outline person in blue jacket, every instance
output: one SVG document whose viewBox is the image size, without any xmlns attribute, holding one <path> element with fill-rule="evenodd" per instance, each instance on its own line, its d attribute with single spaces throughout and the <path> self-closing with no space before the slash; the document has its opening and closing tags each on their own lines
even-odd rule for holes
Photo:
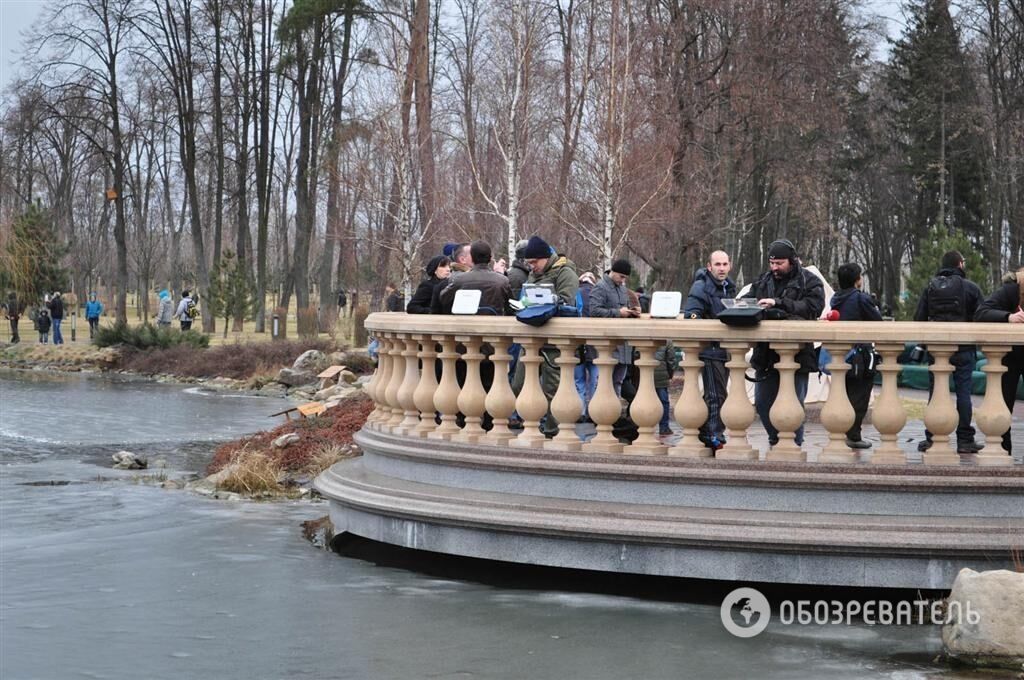
<svg viewBox="0 0 1024 680">
<path fill-rule="evenodd" d="M 846 445 L 854 449 L 866 449 L 871 447 L 870 443 L 862 439 L 861 427 L 869 405 L 875 374 L 873 362 L 873 347 L 869 344 L 857 344 L 851 351 L 846 361 L 857 368 L 847 372 L 846 377 L 847 394 L 855 413 L 855 422 L 846 435 Z M 830 308 L 839 311 L 839 321 L 882 321 L 882 316 L 872 297 L 861 290 L 863 284 L 862 269 L 858 263 L 846 263 L 839 267 L 837 274 L 840 290 L 832 296 Z"/>
<path fill-rule="evenodd" d="M 683 311 L 684 319 L 715 319 L 724 308 L 722 298 L 732 298 L 736 293 L 736 286 L 729 277 L 731 270 L 731 257 L 721 249 L 710 253 L 706 266 L 695 274 Z M 712 342 L 698 356 L 703 362 L 702 375 L 704 387 L 704 399 L 708 409 L 708 419 L 700 429 L 699 438 L 708 448 L 719 449 L 725 442 L 724 427 L 720 414 L 726 395 L 728 372 L 725 365 L 729 358 L 727 352 L 716 342 Z"/>
<path fill-rule="evenodd" d="M 95 333 L 98 329 L 99 321 L 101 315 L 103 311 L 103 305 L 98 300 L 95 292 L 91 292 L 85 307 L 85 315 L 89 326 L 90 338 L 93 338 Z"/>
</svg>

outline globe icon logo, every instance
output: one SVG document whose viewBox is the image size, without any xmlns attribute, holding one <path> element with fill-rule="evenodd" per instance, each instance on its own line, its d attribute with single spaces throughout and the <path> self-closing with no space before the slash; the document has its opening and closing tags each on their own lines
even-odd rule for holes
<svg viewBox="0 0 1024 680">
<path fill-rule="evenodd" d="M 765 596 L 756 589 L 744 587 L 733 590 L 724 599 L 721 606 L 720 615 L 724 627 L 733 635 L 742 638 L 754 637 L 764 631 L 770 619 L 770 606 Z"/>
</svg>

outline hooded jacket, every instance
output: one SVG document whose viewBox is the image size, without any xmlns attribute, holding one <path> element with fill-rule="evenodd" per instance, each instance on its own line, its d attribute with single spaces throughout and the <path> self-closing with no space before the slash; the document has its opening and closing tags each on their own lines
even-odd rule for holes
<svg viewBox="0 0 1024 680">
<path fill-rule="evenodd" d="M 978 307 L 981 302 L 982 296 L 980 289 L 975 283 L 969 280 L 960 268 L 945 268 L 939 270 L 936 276 L 957 276 L 963 279 L 964 293 L 964 321 L 970 321 L 974 320 Z M 927 290 L 927 286 L 920 296 L 914 318 L 915 321 L 929 321 L 931 316 L 929 308 Z"/>
<path fill-rule="evenodd" d="M 575 305 L 577 292 L 579 287 L 578 277 L 575 264 L 565 256 L 552 255 L 544 269 L 539 275 L 531 271 L 527 279 L 529 284 L 552 284 L 554 288 L 554 293 L 562 304 Z"/>
<path fill-rule="evenodd" d="M 36 326 L 40 334 L 45 334 L 49 332 L 51 327 L 51 317 L 45 310 L 41 310 L 36 320 Z"/>
<path fill-rule="evenodd" d="M 839 311 L 841 321 L 882 321 L 881 313 L 870 296 L 855 287 L 841 290 L 834 294 L 831 300 L 830 308 Z"/>
<path fill-rule="evenodd" d="M 47 305 L 50 311 L 50 317 L 54 320 L 63 320 L 64 308 L 62 299 L 59 295 L 55 295 Z"/>
<path fill-rule="evenodd" d="M 706 268 L 702 268 L 695 275 L 685 303 L 683 313 L 685 318 L 700 319 L 715 319 L 724 308 L 722 298 L 732 298 L 736 291 L 735 283 L 727 277 L 724 281 L 718 281 Z"/>
<path fill-rule="evenodd" d="M 163 324 L 171 324 L 173 311 L 172 313 L 173 304 L 168 291 L 164 290 L 160 292 L 159 299 L 159 304 L 157 316 L 157 322 Z"/>
<path fill-rule="evenodd" d="M 85 311 L 86 320 L 97 319 L 101 316 L 103 309 L 103 305 L 97 300 L 91 299 L 86 302 Z"/>
<path fill-rule="evenodd" d="M 530 269 L 523 260 L 517 259 L 513 262 L 507 273 L 512 295 L 512 299 L 519 299 L 522 287 L 529 277 Z"/>
</svg>

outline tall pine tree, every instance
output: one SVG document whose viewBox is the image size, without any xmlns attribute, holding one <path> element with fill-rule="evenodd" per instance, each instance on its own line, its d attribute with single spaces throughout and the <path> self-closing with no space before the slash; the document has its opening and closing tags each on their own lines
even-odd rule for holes
<svg viewBox="0 0 1024 680">
<path fill-rule="evenodd" d="M 907 7 L 910 15 L 906 34 L 894 44 L 887 79 L 891 99 L 896 136 L 904 162 L 903 171 L 916 199 L 911 209 L 914 242 L 919 246 L 932 229 L 960 230 L 979 246 L 983 237 L 985 176 L 984 141 L 981 135 L 980 111 L 976 89 L 947 0 L 918 0 Z"/>
<path fill-rule="evenodd" d="M 24 213 L 13 221 L 11 236 L 0 256 L 0 287 L 16 295 L 21 307 L 30 307 L 40 304 L 44 295 L 56 291 L 68 291 L 68 271 L 60 263 L 66 252 L 66 247 L 58 241 L 56 230 L 50 212 L 31 204 Z"/>
</svg>

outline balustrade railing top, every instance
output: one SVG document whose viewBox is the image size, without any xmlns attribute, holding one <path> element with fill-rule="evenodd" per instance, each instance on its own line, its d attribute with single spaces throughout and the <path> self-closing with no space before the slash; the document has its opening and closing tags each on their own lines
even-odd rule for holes
<svg viewBox="0 0 1024 680">
<path fill-rule="evenodd" d="M 926 343 L 935 360 L 930 368 L 938 384 L 945 384 L 954 367 L 948 361 L 960 344 L 978 345 L 986 357 L 987 391 L 974 416 L 989 445 L 976 458 L 977 464 L 1010 465 L 1014 460 L 999 448 L 999 439 L 1013 422 L 1001 394 L 999 375 L 1006 371 L 1001 359 L 1013 346 L 1024 345 L 1024 330 L 1013 324 L 956 323 L 775 321 L 750 328 L 728 327 L 717 321 L 673 319 L 618 320 L 557 318 L 540 327 L 527 326 L 510 317 L 412 315 L 379 312 L 368 317 L 365 327 L 380 339 L 380 364 L 366 390 L 377 404 L 366 426 L 374 430 L 433 439 L 552 450 L 757 460 L 759 456 L 747 437 L 756 414 L 745 389 L 729 389 L 720 414 L 728 434 L 725 447 L 713 452 L 696 435 L 709 414 L 698 387 L 702 366 L 699 351 L 714 341 L 729 352 L 728 369 L 731 385 L 745 385 L 746 352 L 757 343 L 768 343 L 778 355 L 779 390 L 770 412 L 770 421 L 779 431 L 779 442 L 766 453 L 766 460 L 807 461 L 807 449 L 796 444 L 795 433 L 804 421 L 804 410 L 793 383 L 800 365 L 794 360 L 803 343 L 817 342 L 830 352 L 833 384 L 841 385 L 849 366 L 843 359 L 853 344 L 873 342 L 880 356 L 881 389 L 872 409 L 872 422 L 882 441 L 870 455 L 870 463 L 899 464 L 908 462 L 897 441 L 909 418 L 897 393 L 898 359 L 906 342 Z M 663 410 L 654 385 L 655 353 L 668 339 L 683 350 L 684 388 L 672 411 L 683 432 L 680 441 L 668 446 L 655 433 Z M 611 432 L 623 409 L 610 379 L 617 360 L 611 353 L 625 340 L 639 352 L 637 393 L 628 411 L 640 434 L 631 444 L 622 444 Z M 816 457 L 817 462 L 854 463 L 863 459 L 845 443 L 845 435 L 855 418 L 845 389 L 831 389 L 820 419 L 830 438 Z M 581 343 L 594 347 L 599 378 L 587 413 L 596 425 L 596 435 L 584 442 L 570 424 L 552 438 L 545 437 L 540 424 L 550 435 L 553 422 L 575 424 L 583 409 L 572 376 Z M 957 410 L 947 390 L 936 390 L 925 411 L 924 421 L 935 436 L 935 445 L 923 458 L 925 464 L 960 464 L 960 459 L 947 438 L 957 426 Z M 508 379 L 510 365 L 519 361 L 521 387 L 516 395 Z M 525 422 L 518 435 L 508 427 L 514 412 Z M 521 352 L 511 353 L 512 343 L 521 346 Z"/>
</svg>

